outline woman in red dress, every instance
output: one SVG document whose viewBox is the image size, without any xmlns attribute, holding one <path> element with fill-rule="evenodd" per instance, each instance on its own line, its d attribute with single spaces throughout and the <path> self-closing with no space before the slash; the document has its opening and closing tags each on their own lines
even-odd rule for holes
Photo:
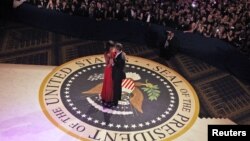
<svg viewBox="0 0 250 141">
<path fill-rule="evenodd" d="M 114 42 L 110 41 L 106 44 L 104 56 L 105 60 L 106 66 L 104 69 L 104 76 L 103 85 L 102 89 L 101 96 L 103 103 L 104 106 L 111 106 L 111 104 L 113 100 L 113 90 L 112 73 L 112 66 L 114 62 L 113 63 L 114 56 L 115 58 L 115 53 Z"/>
</svg>

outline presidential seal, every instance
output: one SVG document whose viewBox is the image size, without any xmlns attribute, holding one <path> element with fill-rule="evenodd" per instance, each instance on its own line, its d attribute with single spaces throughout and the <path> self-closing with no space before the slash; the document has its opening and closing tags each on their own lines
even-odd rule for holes
<svg viewBox="0 0 250 141">
<path fill-rule="evenodd" d="M 191 85 L 181 76 L 170 68 L 155 62 L 145 59 L 139 57 L 129 56 L 127 58 L 125 70 L 126 76 L 122 83 L 122 97 L 117 106 L 108 107 L 104 106 L 100 96 L 103 78 L 103 72 L 105 65 L 103 55 L 95 55 L 81 58 L 71 61 L 56 68 L 45 78 L 40 88 L 39 100 L 42 110 L 46 116 L 54 125 L 70 135 L 81 140 L 116 141 L 139 141 L 162 140 L 171 140 L 180 136 L 184 133 L 189 130 L 196 120 L 199 112 L 199 104 L 197 96 Z"/>
</svg>

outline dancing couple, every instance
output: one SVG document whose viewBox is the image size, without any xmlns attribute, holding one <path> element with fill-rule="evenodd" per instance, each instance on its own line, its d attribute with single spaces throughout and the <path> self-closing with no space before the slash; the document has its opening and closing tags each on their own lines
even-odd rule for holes
<svg viewBox="0 0 250 141">
<path fill-rule="evenodd" d="M 105 50 L 104 55 L 106 66 L 104 70 L 104 76 L 103 85 L 102 89 L 101 96 L 103 103 L 104 107 L 118 106 L 118 101 L 121 100 L 122 88 L 122 80 L 126 78 L 126 75 L 124 71 L 125 65 L 126 55 L 123 51 L 123 45 L 120 43 L 115 43 L 112 41 L 108 41 L 105 46 Z"/>
</svg>

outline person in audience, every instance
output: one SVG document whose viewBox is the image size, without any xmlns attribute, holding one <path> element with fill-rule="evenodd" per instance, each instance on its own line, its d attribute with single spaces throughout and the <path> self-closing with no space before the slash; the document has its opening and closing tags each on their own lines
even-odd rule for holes
<svg viewBox="0 0 250 141">
<path fill-rule="evenodd" d="M 106 20 L 124 20 L 122 21 L 136 20 L 148 23 L 154 23 L 170 27 L 187 32 L 199 33 L 201 36 L 218 38 L 226 41 L 237 47 L 241 46 L 242 48 L 250 48 L 248 47 L 242 47 L 247 45 L 247 39 L 249 36 L 249 27 L 250 11 L 249 13 L 250 4 L 248 0 L 207 0 L 194 1 L 192 0 L 177 0 L 179 1 L 172 0 L 170 1 L 156 0 L 88 0 L 27 0 L 27 3 L 35 5 L 39 8 L 43 8 L 60 11 L 69 14 L 82 16 L 96 19 L 97 21 Z M 13 7 L 17 7 L 26 0 L 14 0 Z"/>
<path fill-rule="evenodd" d="M 160 57 L 162 57 L 168 60 L 176 54 L 178 53 L 179 47 L 180 47 L 178 38 L 175 35 L 172 31 L 166 31 L 165 34 L 166 32 L 165 36 L 166 34 L 165 42 L 164 42 L 162 46 L 161 44 L 160 51 Z"/>
</svg>

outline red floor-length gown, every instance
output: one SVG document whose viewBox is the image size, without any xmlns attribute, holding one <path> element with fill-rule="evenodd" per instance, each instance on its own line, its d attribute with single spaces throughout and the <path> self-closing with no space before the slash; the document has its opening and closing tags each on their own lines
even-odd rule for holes
<svg viewBox="0 0 250 141">
<path fill-rule="evenodd" d="M 104 77 L 102 90 L 101 95 L 102 100 L 105 102 L 112 102 L 113 98 L 113 89 L 112 72 L 112 67 L 113 59 L 115 55 L 114 53 L 105 53 L 104 55 L 106 63 L 106 67 L 104 69 Z"/>
</svg>

